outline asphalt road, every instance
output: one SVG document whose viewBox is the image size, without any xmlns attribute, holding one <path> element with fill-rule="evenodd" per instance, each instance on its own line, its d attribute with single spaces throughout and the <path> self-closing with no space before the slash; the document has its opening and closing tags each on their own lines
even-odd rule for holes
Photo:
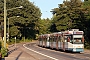
<svg viewBox="0 0 90 60">
<path fill-rule="evenodd" d="M 27 49 L 26 52 L 35 58 L 35 60 L 90 60 L 90 52 L 77 53 L 67 52 L 63 52 L 59 50 L 59 51 L 46 48 L 43 48 L 36 45 L 38 44 L 34 43 L 29 43 L 27 44 L 23 44 L 23 47 Z"/>
</svg>

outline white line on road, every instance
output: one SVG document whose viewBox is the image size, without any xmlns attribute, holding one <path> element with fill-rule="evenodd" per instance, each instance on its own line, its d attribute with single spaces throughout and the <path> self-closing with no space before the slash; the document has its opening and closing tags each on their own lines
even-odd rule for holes
<svg viewBox="0 0 90 60">
<path fill-rule="evenodd" d="M 90 57 L 86 57 L 86 58 L 90 58 Z"/>
<path fill-rule="evenodd" d="M 55 58 L 54 58 L 50 56 L 46 55 L 36 51 L 26 47 L 24 43 L 23 45 L 24 47 L 29 50 L 41 55 L 49 58 L 55 60 L 60 60 Z"/>
</svg>

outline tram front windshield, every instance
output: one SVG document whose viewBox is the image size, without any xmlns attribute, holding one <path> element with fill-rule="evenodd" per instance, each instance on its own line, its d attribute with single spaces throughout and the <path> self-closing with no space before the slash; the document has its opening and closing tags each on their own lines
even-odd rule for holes
<svg viewBox="0 0 90 60">
<path fill-rule="evenodd" d="M 82 38 L 74 38 L 73 40 L 73 44 L 82 44 Z"/>
<path fill-rule="evenodd" d="M 73 35 L 73 44 L 82 44 L 82 39 L 83 35 L 81 34 L 77 35 Z"/>
</svg>

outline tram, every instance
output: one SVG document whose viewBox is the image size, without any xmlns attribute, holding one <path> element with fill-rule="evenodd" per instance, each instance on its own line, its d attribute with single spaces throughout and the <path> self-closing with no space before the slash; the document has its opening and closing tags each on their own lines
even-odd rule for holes
<svg viewBox="0 0 90 60">
<path fill-rule="evenodd" d="M 48 34 L 43 34 L 39 36 L 38 41 L 38 45 L 44 47 L 48 47 L 54 49 L 54 48 L 58 50 L 60 49 L 61 50 L 66 51 L 79 52 L 83 52 L 84 50 L 84 35 L 83 37 L 84 32 L 83 31 L 79 31 L 79 29 L 73 29 L 71 30 L 70 30 L 59 32 Z"/>
</svg>

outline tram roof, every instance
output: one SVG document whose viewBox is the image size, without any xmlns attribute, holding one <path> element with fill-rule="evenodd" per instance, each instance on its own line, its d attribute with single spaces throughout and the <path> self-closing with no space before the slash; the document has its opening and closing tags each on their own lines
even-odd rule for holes
<svg viewBox="0 0 90 60">
<path fill-rule="evenodd" d="M 81 31 L 75 30 L 77 31 L 67 31 L 61 32 L 64 34 L 83 34 L 85 32 Z"/>
<path fill-rule="evenodd" d="M 49 34 L 43 34 L 39 36 L 44 36 L 48 37 L 53 35 L 57 36 L 55 35 L 61 35 L 62 34 L 66 35 L 71 34 L 84 34 L 84 32 L 83 31 L 79 31 L 79 29 L 73 29 L 69 30 L 60 32 L 57 32 Z"/>
</svg>

